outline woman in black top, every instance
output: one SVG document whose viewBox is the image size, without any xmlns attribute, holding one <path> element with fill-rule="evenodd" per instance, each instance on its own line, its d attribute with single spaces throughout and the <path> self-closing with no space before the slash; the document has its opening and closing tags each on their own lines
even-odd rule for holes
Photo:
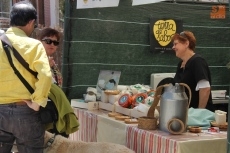
<svg viewBox="0 0 230 153">
<path fill-rule="evenodd" d="M 209 68 L 207 63 L 204 58 L 194 52 L 195 51 L 196 39 L 191 31 L 185 31 L 178 34 L 176 34 L 172 37 L 173 47 L 172 49 L 174 50 L 177 57 L 181 59 L 181 60 L 178 64 L 176 74 L 174 78 L 175 82 L 178 83 L 183 83 L 187 84 L 190 88 L 192 93 L 191 102 L 189 107 L 198 108 L 205 108 L 211 111 L 214 111 L 211 94 L 211 76 Z M 188 93 L 187 90 L 186 93 Z"/>
</svg>

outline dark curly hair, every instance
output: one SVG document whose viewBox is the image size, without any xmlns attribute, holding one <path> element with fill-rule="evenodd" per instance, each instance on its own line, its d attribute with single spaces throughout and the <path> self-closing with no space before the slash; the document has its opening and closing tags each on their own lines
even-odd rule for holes
<svg viewBox="0 0 230 153">
<path fill-rule="evenodd" d="M 57 41 L 61 40 L 60 39 L 60 35 L 59 31 L 55 30 L 57 29 L 49 28 L 45 28 L 43 29 L 42 29 L 38 36 L 38 39 L 41 40 L 45 37 L 49 37 L 53 36 L 57 37 Z"/>
</svg>

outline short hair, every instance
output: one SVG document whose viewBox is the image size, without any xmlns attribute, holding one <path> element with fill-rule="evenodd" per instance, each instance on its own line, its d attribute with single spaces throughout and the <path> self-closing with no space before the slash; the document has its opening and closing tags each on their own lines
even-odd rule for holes
<svg viewBox="0 0 230 153">
<path fill-rule="evenodd" d="M 30 2 L 26 1 L 21 1 L 19 2 L 14 4 L 11 10 L 10 15 L 10 25 L 13 26 L 25 26 L 30 21 L 34 19 L 36 20 L 37 18 L 37 14 L 36 10 L 32 4 Z"/>
<path fill-rule="evenodd" d="M 45 37 L 50 37 L 54 36 L 57 37 L 57 41 L 61 40 L 60 39 L 60 35 L 59 31 L 55 30 L 57 29 L 49 28 L 45 28 L 43 29 L 42 29 L 38 36 L 38 39 L 41 40 Z"/>
<path fill-rule="evenodd" d="M 177 32 L 171 39 L 172 41 L 177 40 L 181 43 L 186 43 L 184 42 L 189 41 L 189 48 L 194 51 L 195 49 L 196 43 L 196 39 L 193 33 L 189 31 L 184 31 L 179 34 Z"/>
</svg>

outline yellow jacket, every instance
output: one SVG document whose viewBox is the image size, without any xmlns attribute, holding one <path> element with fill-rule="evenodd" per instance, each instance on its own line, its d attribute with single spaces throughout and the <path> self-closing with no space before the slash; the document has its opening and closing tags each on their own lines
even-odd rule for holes
<svg viewBox="0 0 230 153">
<path fill-rule="evenodd" d="M 35 39 L 28 37 L 25 32 L 20 29 L 16 27 L 11 27 L 6 31 L 6 35 L 13 46 L 28 64 L 30 69 L 38 73 L 37 79 L 28 71 L 24 68 L 11 52 L 11 56 L 15 67 L 32 87 L 34 90 L 34 92 L 31 96 L 31 94 L 24 85 L 14 72 L 9 62 L 5 52 L 0 41 L 0 82 L 0 104 L 4 104 L 22 101 L 23 100 L 31 100 L 35 102 L 44 107 L 46 104 L 48 95 L 52 81 L 52 76 L 48 59 L 45 49 L 42 43 Z"/>
</svg>

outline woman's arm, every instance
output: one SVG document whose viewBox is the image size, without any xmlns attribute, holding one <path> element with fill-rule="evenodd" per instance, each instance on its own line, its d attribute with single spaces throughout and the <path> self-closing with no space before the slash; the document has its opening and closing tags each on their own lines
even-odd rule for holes
<svg viewBox="0 0 230 153">
<path fill-rule="evenodd" d="M 209 97 L 211 88 L 209 87 L 205 88 L 200 88 L 199 91 L 199 103 L 198 108 L 205 108 L 207 104 Z"/>
</svg>

